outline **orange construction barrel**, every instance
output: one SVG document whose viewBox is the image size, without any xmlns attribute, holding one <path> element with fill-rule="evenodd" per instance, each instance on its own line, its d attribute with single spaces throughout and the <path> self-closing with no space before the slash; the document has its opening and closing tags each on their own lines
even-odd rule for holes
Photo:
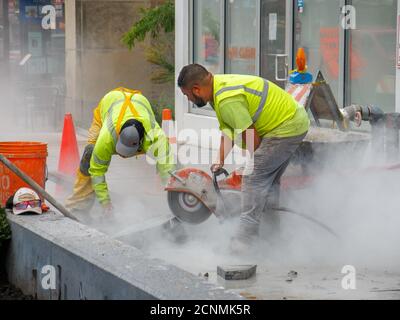
<svg viewBox="0 0 400 320">
<path fill-rule="evenodd" d="M 23 172 L 31 178 L 42 187 L 45 188 L 46 172 L 46 160 L 48 155 L 47 148 L 47 144 L 38 142 L 0 142 L 0 154 L 1 154 L 15 165 Z M 8 198 L 12 196 L 20 187 L 30 187 L 3 164 L 0 161 L 0 205 L 4 207 Z"/>
</svg>

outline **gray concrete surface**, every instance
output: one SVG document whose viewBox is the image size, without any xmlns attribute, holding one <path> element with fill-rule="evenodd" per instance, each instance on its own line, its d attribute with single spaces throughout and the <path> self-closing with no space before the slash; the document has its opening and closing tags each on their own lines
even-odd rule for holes
<svg viewBox="0 0 400 320">
<path fill-rule="evenodd" d="M 235 224 L 219 225 L 215 219 L 211 219 L 203 225 L 196 227 L 186 227 L 190 238 L 185 244 L 173 244 L 159 241 L 159 237 L 144 238 L 141 242 L 146 244 L 141 249 L 154 257 L 160 258 L 193 274 L 201 276 L 207 275 L 208 282 L 236 293 L 247 299 L 268 300 L 304 300 L 313 299 L 322 300 L 389 299 L 400 300 L 400 272 L 396 264 L 387 266 L 359 263 L 350 257 L 336 258 L 336 250 L 342 244 L 333 242 L 323 250 L 325 255 L 320 256 L 314 252 L 315 248 L 307 242 L 301 243 L 296 243 L 296 239 L 281 239 L 281 244 L 264 242 L 259 243 L 246 255 L 238 257 L 229 253 L 229 240 L 235 229 Z M 226 281 L 217 274 L 217 265 L 240 265 L 242 264 L 257 264 L 257 270 L 256 275 L 248 280 L 234 281 Z M 354 264 L 356 271 L 355 277 L 356 285 L 356 290 L 347 290 L 342 287 L 342 281 L 346 275 L 341 271 L 346 264 Z M 317 230 L 311 228 L 315 233 L 314 246 L 318 246 L 318 242 L 327 243 L 327 239 Z M 131 239 L 126 236 L 124 240 L 132 244 L 139 242 L 134 233 Z M 309 252 L 299 251 L 302 246 L 308 248 Z M 297 272 L 297 277 L 289 276 L 292 271 Z M 303 225 L 298 227 L 302 230 L 306 230 Z M 297 241 L 303 242 L 304 238 Z"/>
<path fill-rule="evenodd" d="M 138 247 L 152 258 L 161 260 L 162 266 L 165 262 L 189 273 L 197 279 L 202 279 L 208 284 L 227 290 L 247 299 L 400 299 L 399 252 L 394 244 L 398 242 L 398 204 L 396 200 L 399 190 L 398 178 L 391 172 L 388 177 L 382 176 L 373 177 L 372 181 L 358 182 L 359 176 L 352 174 L 334 174 L 311 190 L 291 194 L 288 206 L 312 215 L 327 223 L 344 237 L 341 242 L 336 242 L 322 231 L 295 217 L 283 216 L 281 226 L 283 237 L 254 248 L 254 252 L 245 257 L 232 256 L 229 252 L 229 241 L 236 228 L 235 222 L 228 222 L 222 225 L 213 217 L 201 226 L 186 227 L 189 238 L 185 244 L 172 243 L 161 236 L 160 225 L 171 217 L 164 192 L 157 182 L 154 168 L 148 165 L 143 158 L 124 160 L 114 157 L 107 178 L 116 210 L 116 217 L 113 223 L 102 220 L 100 213 L 95 210 L 87 215 L 91 217 L 87 225 L 127 244 Z M 246 281 L 225 281 L 217 276 L 217 265 L 240 265 L 245 264 L 258 264 L 256 276 Z M 28 135 L 27 140 L 49 141 L 49 170 L 55 170 L 58 158 L 60 135 Z M 344 276 L 341 272 L 344 265 L 355 265 L 357 272 L 357 290 L 344 290 L 341 285 Z M 292 270 L 297 272 L 299 276 L 288 281 L 288 274 Z M 82 150 L 86 139 L 79 135 L 79 145 Z M 56 189 L 50 181 L 47 186 L 49 192 Z M 58 195 L 60 201 L 66 196 L 65 192 Z M 127 250 L 136 250 L 127 245 Z M 386 206 L 378 205 L 382 200 Z M 339 199 L 343 202 L 338 207 Z"/>
<path fill-rule="evenodd" d="M 42 216 L 19 216 L 9 215 L 13 236 L 7 260 L 7 269 L 10 282 L 22 289 L 24 293 L 42 299 L 169 299 L 177 300 L 188 299 L 239 299 L 240 296 L 208 283 L 202 279 L 158 259 L 150 258 L 135 248 L 113 239 L 95 230 L 55 214 L 49 213 Z M 42 284 L 48 271 L 43 272 L 44 266 L 53 266 L 56 273 L 54 290 L 44 289 Z"/>
</svg>

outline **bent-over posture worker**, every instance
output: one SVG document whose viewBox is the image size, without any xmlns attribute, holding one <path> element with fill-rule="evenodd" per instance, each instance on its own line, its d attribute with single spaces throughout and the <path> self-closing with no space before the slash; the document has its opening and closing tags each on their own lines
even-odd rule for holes
<svg viewBox="0 0 400 320">
<path fill-rule="evenodd" d="M 233 148 L 233 141 L 239 137 L 244 143 L 240 146 L 253 149 L 254 153 L 254 162 L 251 167 L 251 173 L 243 177 L 242 192 L 242 213 L 240 219 L 240 226 L 238 232 L 231 242 L 231 250 L 240 252 L 249 247 L 258 234 L 260 222 L 264 212 L 268 213 L 268 206 L 267 199 L 272 191 L 278 192 L 281 178 L 289 163 L 291 158 L 304 139 L 309 129 L 310 122 L 304 107 L 297 103 L 292 96 L 273 83 L 257 76 L 241 75 L 213 75 L 202 66 L 194 63 L 183 68 L 178 79 L 178 85 L 189 100 L 201 108 L 209 102 L 216 112 L 222 134 L 219 158 L 210 169 L 215 172 L 221 169 L 227 156 Z"/>
<path fill-rule="evenodd" d="M 90 209 L 96 197 L 107 213 L 112 213 L 112 207 L 105 176 L 110 164 L 112 156 L 117 154 L 125 159 L 149 152 L 156 162 L 157 170 L 162 180 L 168 179 L 168 172 L 175 169 L 173 153 L 166 136 L 156 121 L 152 108 L 148 100 L 140 92 L 124 88 L 118 88 L 105 95 L 98 106 L 94 111 L 94 118 L 89 133 L 88 144 L 85 149 L 78 171 L 72 196 L 66 200 L 67 209 L 84 211 Z"/>
</svg>

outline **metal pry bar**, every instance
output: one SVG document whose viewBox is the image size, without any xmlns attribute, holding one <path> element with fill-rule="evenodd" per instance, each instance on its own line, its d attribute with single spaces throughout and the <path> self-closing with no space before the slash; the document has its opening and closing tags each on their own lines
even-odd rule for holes
<svg viewBox="0 0 400 320">
<path fill-rule="evenodd" d="M 7 167 L 15 174 L 25 182 L 35 191 L 40 195 L 47 200 L 66 217 L 67 217 L 73 220 L 78 221 L 79 220 L 75 217 L 62 205 L 49 194 L 31 178 L 24 173 L 17 167 L 6 158 L 2 155 L 0 153 L 0 161 Z"/>
</svg>

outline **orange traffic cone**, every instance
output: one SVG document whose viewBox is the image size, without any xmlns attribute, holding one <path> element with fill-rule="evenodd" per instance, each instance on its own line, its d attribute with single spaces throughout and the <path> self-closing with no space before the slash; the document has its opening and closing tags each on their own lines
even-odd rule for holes
<svg viewBox="0 0 400 320">
<path fill-rule="evenodd" d="M 174 122 L 172 116 L 172 111 L 169 109 L 164 109 L 162 113 L 162 128 L 167 137 L 168 137 L 170 144 L 176 144 L 177 142 L 175 131 Z"/>
<path fill-rule="evenodd" d="M 297 71 L 300 72 L 306 72 L 307 70 L 307 59 L 306 54 L 304 48 L 299 48 L 297 53 L 296 58 Z"/>
<path fill-rule="evenodd" d="M 79 154 L 78 145 L 73 120 L 71 114 L 65 114 L 64 125 L 61 146 L 58 167 L 58 172 L 65 175 L 74 176 L 79 166 L 80 161 Z"/>
<path fill-rule="evenodd" d="M 175 125 L 172 116 L 172 111 L 169 109 L 164 109 L 162 115 L 162 128 L 165 134 L 169 141 L 170 147 L 172 150 L 174 157 L 178 156 L 177 155 L 178 150 L 176 134 Z"/>
</svg>

